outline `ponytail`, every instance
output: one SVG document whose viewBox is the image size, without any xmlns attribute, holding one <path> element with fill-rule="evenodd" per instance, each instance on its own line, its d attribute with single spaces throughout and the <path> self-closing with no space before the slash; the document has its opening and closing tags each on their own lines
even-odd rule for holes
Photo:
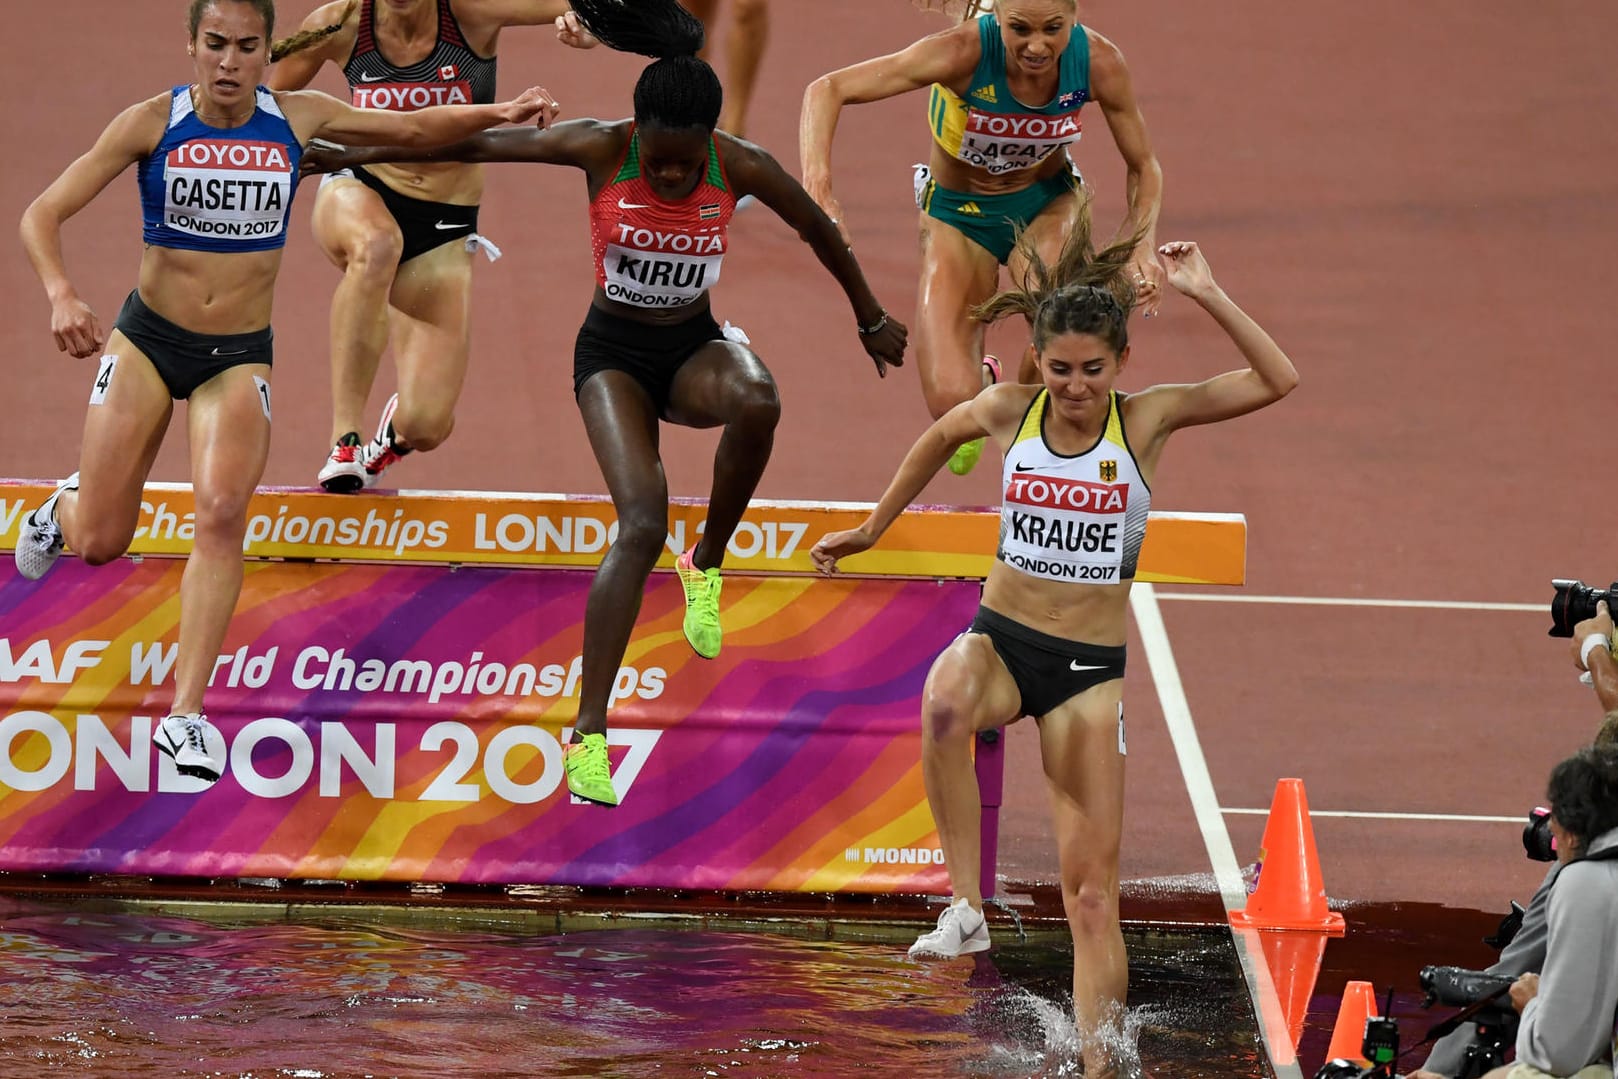
<svg viewBox="0 0 1618 1079">
<path fill-rule="evenodd" d="M 1135 293 L 1129 277 L 1129 267 L 1143 231 L 1096 252 L 1093 242 L 1090 198 L 1082 193 L 1079 209 L 1067 238 L 1053 266 L 1045 263 L 1025 229 L 1019 230 L 1016 245 L 1029 267 L 1018 286 L 998 293 L 969 313 L 980 322 L 993 323 L 1013 315 L 1022 315 L 1030 322 L 1035 349 L 1041 352 L 1052 338 L 1069 333 L 1087 333 L 1099 338 L 1118 354 L 1127 346 L 1127 318 L 1135 303 Z"/>
<path fill-rule="evenodd" d="M 712 131 L 717 125 L 722 105 L 721 84 L 710 66 L 696 56 L 706 40 L 702 22 L 674 0 L 572 0 L 571 7 L 587 30 L 612 49 L 656 58 L 641 74 L 634 91 L 635 120 L 639 124 L 675 129 L 702 128 Z"/>
</svg>

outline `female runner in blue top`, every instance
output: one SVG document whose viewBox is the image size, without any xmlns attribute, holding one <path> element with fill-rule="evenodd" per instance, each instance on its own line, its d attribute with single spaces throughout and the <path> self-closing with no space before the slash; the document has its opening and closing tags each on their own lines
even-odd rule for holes
<svg viewBox="0 0 1618 1079">
<path fill-rule="evenodd" d="M 1151 487 L 1166 440 L 1180 428 L 1230 419 L 1272 404 L 1297 386 L 1297 372 L 1276 343 L 1218 287 L 1195 243 L 1170 243 L 1160 248 L 1170 284 L 1209 312 L 1249 365 L 1191 385 L 1160 385 L 1127 395 L 1115 387 L 1130 355 L 1126 322 L 1133 300 L 1130 240 L 1095 255 L 1090 248 L 1087 208 L 1082 204 L 1071 239 L 1048 273 L 1035 251 L 1024 252 L 1034 269 L 1028 288 L 1004 293 L 973 313 L 988 321 L 1018 313 L 1031 321 L 1041 384 L 994 386 L 946 413 L 922 435 L 864 525 L 820 539 L 810 556 L 822 572 L 834 572 L 838 561 L 871 547 L 962 443 L 988 436 L 1005 450 L 1000 543 L 975 621 L 933 663 L 922 698 L 923 773 L 955 897 L 934 928 L 911 947 L 911 957 L 954 957 L 988 948 L 980 888 L 979 793 L 971 755 L 976 732 L 1034 716 L 1053 810 L 1064 904 L 1074 942 L 1073 998 L 1087 1076 L 1115 1076 L 1128 968 L 1118 920 L 1118 866 L 1122 827 L 1125 742 L 1122 705 L 1127 603 L 1150 507 Z"/>
<path fill-rule="evenodd" d="M 1013 283 L 1025 280 L 1027 264 L 1013 238 L 1025 226 L 1033 249 L 1052 262 L 1073 222 L 1079 203 L 1069 151 L 1081 135 L 1083 105 L 1096 101 L 1127 168 L 1128 215 L 1117 236 L 1138 236 L 1129 274 L 1148 316 L 1156 308 L 1161 270 L 1152 255 L 1163 182 L 1123 57 L 1112 41 L 1076 22 L 1076 0 L 996 0 L 991 11 L 898 51 L 822 76 L 806 89 L 800 125 L 800 155 L 805 189 L 835 221 L 843 212 L 832 191 L 830 153 L 842 106 L 881 100 L 929 87 L 930 164 L 917 170 L 916 198 L 921 214 L 922 267 L 915 347 L 926 405 L 935 419 L 1000 377 L 998 361 L 984 355 L 984 327 L 968 313 L 997 290 L 1000 265 L 1007 266 Z M 951 471 L 963 475 L 975 465 L 983 444 L 973 440 L 950 460 Z"/>
<path fill-rule="evenodd" d="M 274 0 L 191 0 L 188 20 L 196 83 L 175 87 L 126 109 L 27 209 L 21 223 L 22 242 L 52 302 L 52 330 L 59 349 L 83 359 L 101 352 L 104 337 L 98 318 L 67 277 L 60 228 L 132 164 L 137 166 L 146 240 L 138 280 L 107 339 L 91 392 L 78 471 L 23 521 L 14 557 L 24 578 L 41 578 L 67 544 L 92 566 L 110 562 L 127 550 L 139 520 L 142 490 L 179 398 L 186 400 L 195 498 L 195 541 L 182 578 L 175 696 L 152 738 L 183 773 L 213 782 L 224 768 L 223 739 L 203 715 L 203 695 L 240 593 L 247 508 L 267 458 L 271 416 L 272 298 L 303 148 L 315 135 L 364 143 L 442 144 L 496 124 L 552 114 L 556 104 L 537 88 L 501 104 L 431 108 L 411 113 L 359 110 L 317 91 L 274 93 L 259 85 L 272 47 Z M 310 39 L 300 34 L 277 47 L 295 50 Z"/>
</svg>

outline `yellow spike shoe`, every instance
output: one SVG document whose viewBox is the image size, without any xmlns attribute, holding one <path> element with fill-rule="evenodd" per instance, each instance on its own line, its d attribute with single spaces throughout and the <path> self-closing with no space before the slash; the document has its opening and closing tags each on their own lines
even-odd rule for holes
<svg viewBox="0 0 1618 1079">
<path fill-rule="evenodd" d="M 604 734 L 592 733 L 584 735 L 582 739 L 565 745 L 563 760 L 568 789 L 574 796 L 603 806 L 614 807 L 620 803 L 612 784 L 607 746 Z"/>
<path fill-rule="evenodd" d="M 699 571 L 693 563 L 694 547 L 680 555 L 675 565 L 684 590 L 686 611 L 683 622 L 684 635 L 697 655 L 706 659 L 714 659 L 720 654 L 723 636 L 719 616 L 719 601 L 723 584 L 717 567 Z"/>
</svg>

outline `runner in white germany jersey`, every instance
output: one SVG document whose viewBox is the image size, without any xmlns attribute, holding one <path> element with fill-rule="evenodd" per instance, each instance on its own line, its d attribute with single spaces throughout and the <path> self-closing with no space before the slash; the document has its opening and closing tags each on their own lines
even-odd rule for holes
<svg viewBox="0 0 1618 1079">
<path fill-rule="evenodd" d="M 1129 446 L 1120 412 L 1121 394 L 1111 390 L 1107 423 L 1095 446 L 1074 457 L 1053 452 L 1042 433 L 1050 392 L 1042 390 L 1031 403 L 1003 464 L 1003 498 L 997 559 L 1024 573 L 1049 580 L 1109 584 L 1133 580 L 1146 528 L 1152 495 Z"/>
</svg>

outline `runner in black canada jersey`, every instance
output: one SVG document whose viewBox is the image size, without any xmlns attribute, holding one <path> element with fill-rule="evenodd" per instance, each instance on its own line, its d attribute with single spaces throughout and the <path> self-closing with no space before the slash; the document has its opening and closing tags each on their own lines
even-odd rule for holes
<svg viewBox="0 0 1618 1079">
<path fill-rule="evenodd" d="M 569 165 L 583 170 L 588 190 L 597 288 L 575 348 L 574 392 L 618 517 L 618 535 L 596 575 L 586 610 L 579 715 L 565 762 L 570 788 L 579 797 L 612 806 L 618 798 L 608 775 L 605 730 L 610 693 L 639 611 L 644 587 L 667 539 L 668 492 L 658 448 L 660 420 L 689 427 L 722 427 L 703 538 L 675 560 L 686 594 L 685 634 L 698 655 L 712 659 L 721 649 L 719 569 L 729 541 L 768 461 L 780 408 L 773 380 L 744 334 L 712 317 L 709 292 L 719 280 L 736 200 L 751 194 L 796 230 L 843 289 L 854 314 L 849 333 L 880 374 L 901 362 L 908 332 L 882 309 L 837 228 L 769 154 L 750 143 L 716 132 L 722 96 L 715 72 L 694 55 L 703 40 L 702 24 L 673 0 L 575 0 L 563 27 L 574 34 L 582 27 L 611 47 L 660 57 L 642 72 L 634 92 L 633 120 L 577 120 L 515 138 L 469 139 L 432 154 L 386 148 L 311 154 L 322 169 L 382 160 L 517 161 Z"/>
<path fill-rule="evenodd" d="M 1152 480 L 1168 436 L 1180 428 L 1230 419 L 1272 404 L 1295 388 L 1298 373 L 1277 344 L 1218 288 L 1196 244 L 1178 241 L 1159 248 L 1170 284 L 1209 313 L 1249 364 L 1196 384 L 1155 386 L 1127 395 L 1115 387 L 1130 358 L 1126 319 L 1133 302 L 1127 241 L 1097 254 L 1090 247 L 1088 213 L 1083 208 L 1062 257 L 1048 270 L 1033 256 L 1035 273 L 1028 289 L 1002 293 L 974 312 L 986 322 L 1018 313 L 1030 319 L 1042 385 L 997 385 L 946 413 L 913 446 L 878 505 L 861 528 L 827 535 L 811 551 L 818 569 L 833 573 L 838 561 L 870 548 L 962 443 L 987 435 L 1005 450 L 1000 542 L 976 621 L 939 656 L 929 673 L 923 706 L 923 771 L 955 898 L 934 929 L 911 947 L 913 957 L 950 957 L 988 947 L 979 882 L 979 794 L 971 756 L 975 734 L 1031 714 L 1039 727 L 1042 757 L 1052 796 L 1064 901 L 1074 941 L 1073 997 L 1088 1076 L 1127 1073 L 1108 1048 L 1122 1043 L 1107 1032 L 1121 1020 L 1127 973 L 1117 908 L 1125 748 L 1122 703 L 1126 607 L 1146 526 Z"/>
<path fill-rule="evenodd" d="M 317 243 L 343 275 L 333 295 L 330 330 L 332 394 L 332 444 L 317 479 L 328 491 L 349 493 L 379 484 L 385 472 L 406 453 L 435 449 L 450 435 L 468 364 L 473 254 L 481 247 L 492 260 L 499 250 L 477 233 L 483 181 L 479 166 L 452 162 L 406 165 L 380 162 L 324 179 L 315 200 L 312 221 Z M 306 87 L 328 61 L 342 70 L 355 108 L 406 113 L 439 104 L 484 103 L 495 99 L 498 38 L 505 27 L 551 24 L 568 9 L 567 0 L 333 0 L 315 9 L 303 22 L 304 32 L 324 34 L 318 42 L 275 64 L 269 84 L 278 90 Z M 368 441 L 367 402 L 390 335 L 398 385 Z M 595 44 L 593 39 L 574 36 L 563 41 L 580 48 Z"/>
</svg>

